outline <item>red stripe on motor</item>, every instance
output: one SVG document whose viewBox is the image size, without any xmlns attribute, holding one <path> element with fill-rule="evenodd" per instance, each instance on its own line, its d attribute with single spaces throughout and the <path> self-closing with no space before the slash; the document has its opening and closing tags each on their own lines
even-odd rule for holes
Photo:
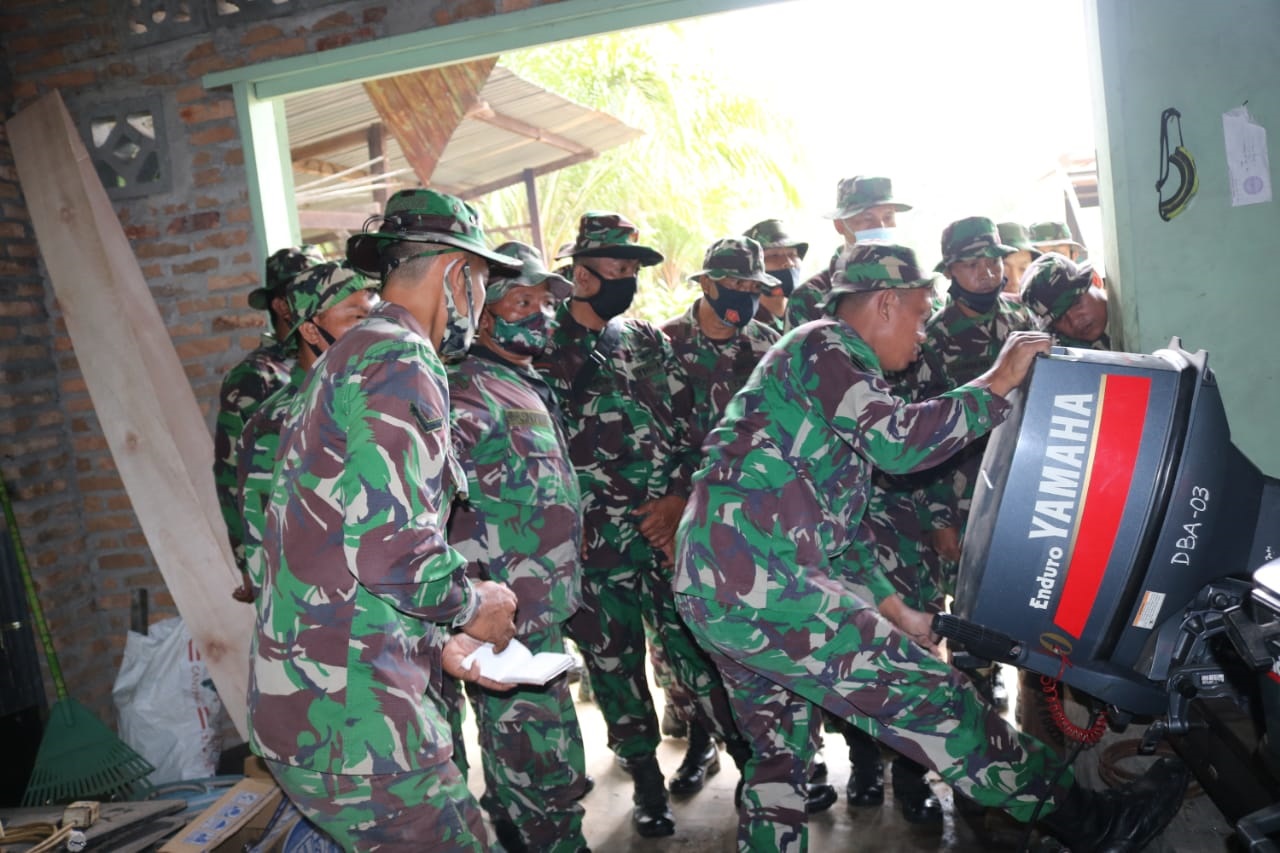
<svg viewBox="0 0 1280 853">
<path fill-rule="evenodd" d="M 1150 378 L 1107 374 L 1104 378 L 1101 410 L 1098 415 L 1094 451 L 1089 461 L 1088 486 L 1078 517 L 1078 533 L 1054 618 L 1055 623 L 1073 637 L 1079 638 L 1090 615 L 1109 561 L 1129 491 L 1141 443 L 1151 385 Z"/>
</svg>

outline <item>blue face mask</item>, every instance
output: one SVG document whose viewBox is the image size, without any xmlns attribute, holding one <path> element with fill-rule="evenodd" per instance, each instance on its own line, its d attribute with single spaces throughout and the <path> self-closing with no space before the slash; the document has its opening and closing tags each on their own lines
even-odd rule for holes
<svg viewBox="0 0 1280 853">
<path fill-rule="evenodd" d="M 856 242 L 860 243 L 874 240 L 894 243 L 898 240 L 896 235 L 897 231 L 895 227 L 879 227 L 855 232 L 855 238 Z"/>
</svg>

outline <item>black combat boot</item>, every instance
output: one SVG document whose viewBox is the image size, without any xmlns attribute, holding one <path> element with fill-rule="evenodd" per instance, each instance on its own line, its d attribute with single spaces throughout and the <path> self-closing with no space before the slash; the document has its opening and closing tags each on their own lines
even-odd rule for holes
<svg viewBox="0 0 1280 853">
<path fill-rule="evenodd" d="M 850 808 L 879 806 L 884 802 L 883 764 L 879 742 L 859 730 L 852 729 L 846 732 L 846 739 L 848 743 L 851 772 L 847 788 L 847 804 Z"/>
<path fill-rule="evenodd" d="M 674 817 L 668 805 L 667 794 L 661 770 L 655 755 L 651 753 L 647 755 L 630 759 L 631 773 L 635 782 L 633 798 L 634 805 L 632 819 L 636 831 L 643 837 L 649 838 L 673 835 L 675 827 Z"/>
<path fill-rule="evenodd" d="M 1179 759 L 1161 758 L 1140 778 L 1117 789 L 1094 791 L 1075 784 L 1057 810 L 1040 821 L 1041 826 L 1076 853 L 1135 853 L 1148 845 L 1168 825 L 1179 809 L 1191 774 Z"/>
<path fill-rule="evenodd" d="M 918 763 L 902 756 L 897 756 L 893 761 L 891 773 L 894 797 L 900 807 L 905 820 L 911 824 L 941 828 L 943 822 L 943 813 L 941 805 L 925 778 L 926 768 Z"/>
<path fill-rule="evenodd" d="M 493 821 L 494 830 L 502 849 L 508 853 L 529 853 L 529 849 L 515 824 L 509 820 L 500 818 Z"/>
<path fill-rule="evenodd" d="M 671 795 L 686 796 L 699 792 L 704 786 L 706 778 L 719 772 L 720 764 L 717 746 L 707 730 L 695 720 L 688 725 L 688 745 L 685 757 L 668 784 Z"/>
</svg>

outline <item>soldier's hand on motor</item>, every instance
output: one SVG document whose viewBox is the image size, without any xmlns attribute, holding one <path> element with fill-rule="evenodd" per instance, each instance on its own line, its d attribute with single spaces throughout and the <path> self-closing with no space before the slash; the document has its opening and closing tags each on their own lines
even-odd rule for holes
<svg viewBox="0 0 1280 853">
<path fill-rule="evenodd" d="M 961 555 L 960 541 L 958 528 L 952 526 L 931 531 L 928 535 L 935 551 L 944 559 L 950 562 L 959 562 Z"/>
<path fill-rule="evenodd" d="M 892 595 L 880 602 L 879 612 L 901 632 L 915 642 L 936 655 L 939 654 L 938 644 L 939 638 L 932 630 L 932 615 L 912 608 L 905 604 L 899 595 Z"/>
<path fill-rule="evenodd" d="M 442 668 L 448 674 L 463 681 L 472 682 L 491 690 L 504 691 L 512 690 L 516 685 L 502 682 L 498 682 L 480 675 L 478 666 L 473 665 L 470 669 L 464 668 L 463 660 L 482 645 L 482 641 L 465 633 L 454 633 L 442 650 Z"/>
<path fill-rule="evenodd" d="M 1002 397 L 1006 396 L 1022 382 L 1030 368 L 1032 362 L 1037 354 L 1048 352 L 1052 344 L 1052 336 L 1043 332 L 1018 331 L 1011 334 L 1007 339 L 992 368 L 983 376 L 992 392 Z"/>
<path fill-rule="evenodd" d="M 463 632 L 478 640 L 493 643 L 496 651 L 502 651 L 515 635 L 514 615 L 518 604 L 515 594 L 505 585 L 491 581 L 475 581 L 473 589 L 480 597 L 480 603 L 473 618 L 462 627 Z"/>
<path fill-rule="evenodd" d="M 639 520 L 637 526 L 640 532 L 653 547 L 661 550 L 670 549 L 686 502 L 683 497 L 668 495 L 657 499 L 646 502 L 635 509 L 634 514 Z"/>
</svg>

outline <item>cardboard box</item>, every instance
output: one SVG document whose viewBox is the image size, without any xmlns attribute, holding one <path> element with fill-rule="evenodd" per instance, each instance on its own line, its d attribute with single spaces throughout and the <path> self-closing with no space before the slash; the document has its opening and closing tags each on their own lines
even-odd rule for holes
<svg viewBox="0 0 1280 853">
<path fill-rule="evenodd" d="M 176 835 L 160 848 L 160 853 L 228 853 L 240 851 L 246 843 L 251 843 L 261 836 L 281 800 L 282 793 L 273 782 L 246 778 L 235 785 Z"/>
</svg>

